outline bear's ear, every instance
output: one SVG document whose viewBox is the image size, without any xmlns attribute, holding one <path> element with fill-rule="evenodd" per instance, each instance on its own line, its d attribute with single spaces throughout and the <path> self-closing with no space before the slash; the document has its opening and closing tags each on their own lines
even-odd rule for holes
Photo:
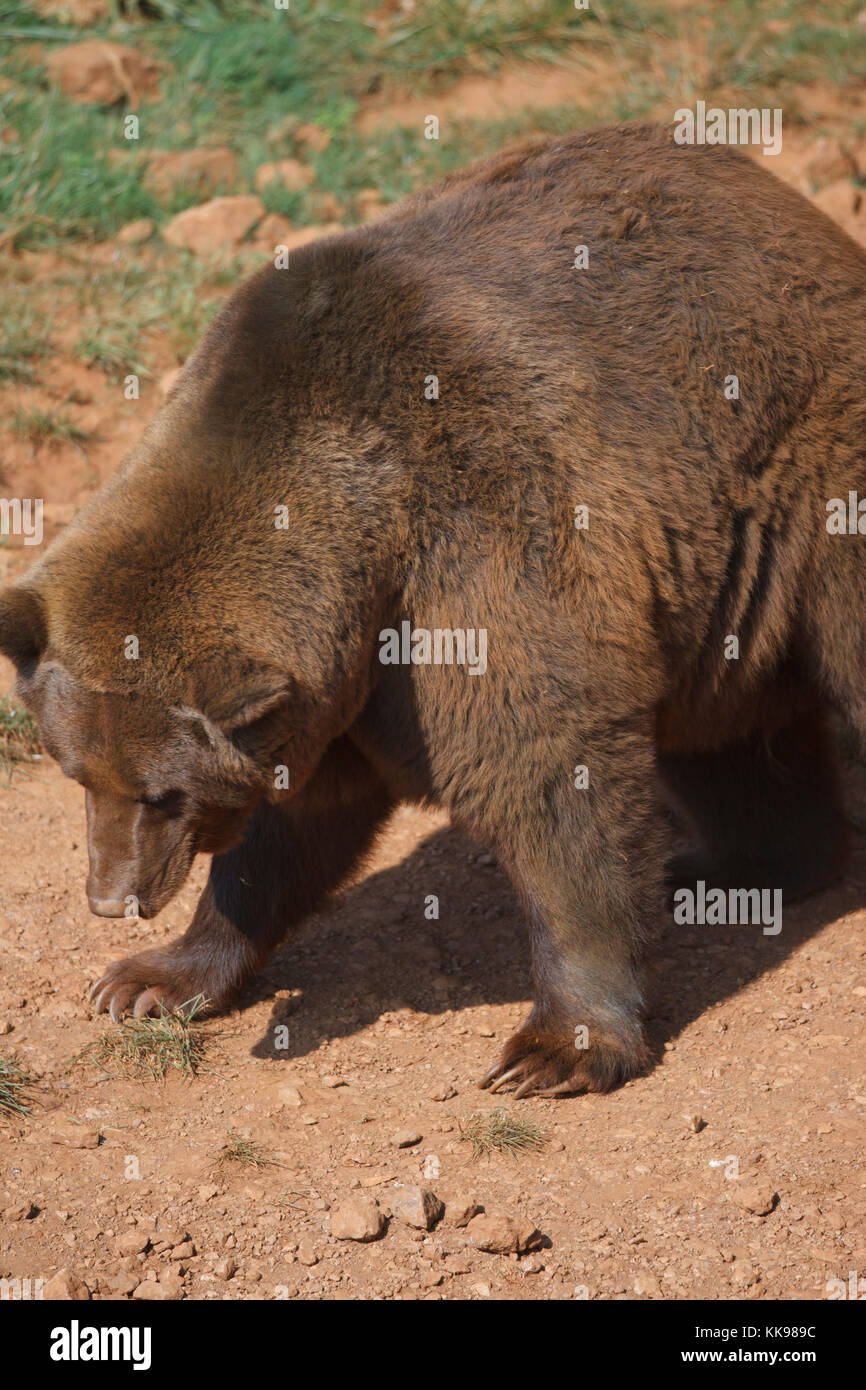
<svg viewBox="0 0 866 1390">
<path fill-rule="evenodd" d="M 187 721 L 195 736 L 217 755 L 227 774 L 249 776 L 250 765 L 279 745 L 290 695 L 290 681 L 280 671 L 231 653 L 225 653 L 214 659 L 199 663 L 192 673 L 186 702 L 175 711 Z"/>
<path fill-rule="evenodd" d="M 0 651 L 12 660 L 20 674 L 28 674 L 38 662 L 47 644 L 47 626 L 42 600 L 34 590 L 13 585 L 0 594 Z"/>
<path fill-rule="evenodd" d="M 282 673 L 230 653 L 197 666 L 194 672 L 191 704 L 225 734 L 229 735 L 253 725 L 285 703 L 289 693 L 287 680 Z"/>
</svg>

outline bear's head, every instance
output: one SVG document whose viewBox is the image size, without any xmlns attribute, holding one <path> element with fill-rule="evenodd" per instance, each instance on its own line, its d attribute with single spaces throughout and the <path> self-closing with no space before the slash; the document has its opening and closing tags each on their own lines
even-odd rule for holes
<svg viewBox="0 0 866 1390">
<path fill-rule="evenodd" d="M 144 679 L 122 689 L 100 688 L 99 679 L 74 671 L 52 643 L 48 609 L 37 589 L 21 583 L 0 593 L 0 650 L 16 664 L 18 696 L 38 721 L 44 746 L 65 773 L 85 787 L 89 860 L 87 894 L 91 910 L 100 916 L 154 916 L 181 888 L 197 852 L 220 853 L 239 841 L 251 811 L 264 796 L 274 796 L 274 769 L 284 735 L 283 719 L 288 697 L 285 680 L 278 672 L 227 650 L 182 663 L 171 690 Z"/>
</svg>

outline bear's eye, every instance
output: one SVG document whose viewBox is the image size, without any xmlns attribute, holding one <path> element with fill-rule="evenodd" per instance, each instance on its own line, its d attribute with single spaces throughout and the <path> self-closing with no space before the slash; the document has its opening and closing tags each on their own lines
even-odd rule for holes
<svg viewBox="0 0 866 1390">
<path fill-rule="evenodd" d="M 173 789 L 157 795 L 142 796 L 138 799 L 141 804 L 157 810 L 161 813 L 170 817 L 178 816 L 182 810 L 185 795 L 179 790 Z"/>
</svg>

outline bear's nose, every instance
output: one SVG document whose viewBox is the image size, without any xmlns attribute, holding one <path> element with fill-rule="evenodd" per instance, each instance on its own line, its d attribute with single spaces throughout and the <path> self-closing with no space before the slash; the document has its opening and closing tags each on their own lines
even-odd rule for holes
<svg viewBox="0 0 866 1390">
<path fill-rule="evenodd" d="M 126 903 L 124 899 L 102 899 L 90 897 L 88 899 L 90 909 L 93 914 L 105 917 L 115 918 L 124 916 L 126 911 Z"/>
</svg>

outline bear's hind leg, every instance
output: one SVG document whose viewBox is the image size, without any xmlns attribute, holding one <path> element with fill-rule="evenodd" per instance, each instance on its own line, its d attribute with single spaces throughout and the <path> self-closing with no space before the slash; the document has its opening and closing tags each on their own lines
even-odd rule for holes
<svg viewBox="0 0 866 1390">
<path fill-rule="evenodd" d="M 700 845 L 696 850 L 676 857 L 668 868 L 670 888 L 691 887 L 700 879 L 709 887 L 780 889 L 788 900 L 822 889 L 841 874 L 846 860 L 848 829 L 840 791 L 837 750 L 824 713 L 816 707 L 770 735 L 760 730 L 741 741 L 708 753 L 662 755 L 659 760 L 661 775 L 674 801 L 696 832 Z"/>
</svg>

